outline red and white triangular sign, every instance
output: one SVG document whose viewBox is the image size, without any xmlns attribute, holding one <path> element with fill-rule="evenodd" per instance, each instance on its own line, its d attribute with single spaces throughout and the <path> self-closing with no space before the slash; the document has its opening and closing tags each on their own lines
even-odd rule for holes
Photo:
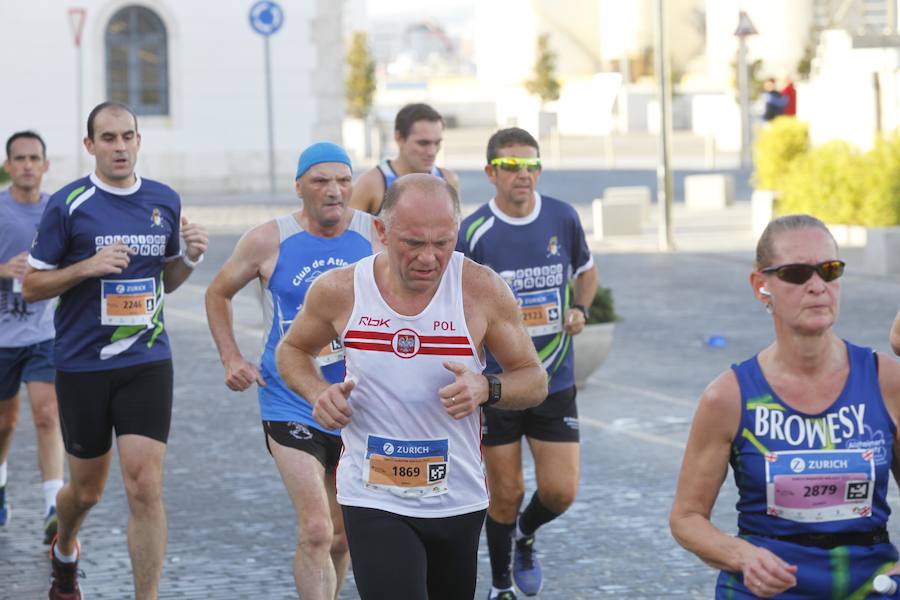
<svg viewBox="0 0 900 600">
<path fill-rule="evenodd" d="M 69 24 L 74 38 L 75 46 L 80 48 L 80 43 L 86 17 L 86 8 L 74 7 L 68 9 Z"/>
<path fill-rule="evenodd" d="M 750 35 L 756 35 L 758 32 L 749 17 L 745 11 L 740 11 L 739 16 L 739 22 L 734 34 L 736 37 L 744 37 Z"/>
</svg>

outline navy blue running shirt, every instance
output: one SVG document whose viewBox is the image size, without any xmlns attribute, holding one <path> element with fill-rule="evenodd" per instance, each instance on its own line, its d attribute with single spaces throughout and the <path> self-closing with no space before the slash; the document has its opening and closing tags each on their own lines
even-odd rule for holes
<svg viewBox="0 0 900 600">
<path fill-rule="evenodd" d="M 474 261 L 492 268 L 510 285 L 520 306 L 525 324 L 548 374 L 549 394 L 572 387 L 574 383 L 574 365 L 571 338 L 563 329 L 563 318 L 572 301 L 572 279 L 595 266 L 577 213 L 569 203 L 535 193 L 535 207 L 531 214 L 518 218 L 507 215 L 498 208 L 494 199 L 479 208 L 462 222 L 456 249 Z M 488 351 L 486 373 L 500 373 L 500 367 Z"/>
<path fill-rule="evenodd" d="M 61 295 L 55 318 L 56 334 L 55 349 L 56 367 L 62 371 L 91 371 L 119 368 L 170 358 L 171 354 L 163 320 L 163 289 L 162 274 L 166 263 L 180 254 L 180 199 L 177 193 L 164 184 L 140 178 L 130 188 L 117 188 L 105 184 L 93 174 L 65 186 L 50 197 L 27 261 L 34 269 L 45 270 L 63 268 L 91 257 L 102 248 L 121 241 L 136 251 L 123 273 L 88 279 L 75 285 Z"/>
</svg>

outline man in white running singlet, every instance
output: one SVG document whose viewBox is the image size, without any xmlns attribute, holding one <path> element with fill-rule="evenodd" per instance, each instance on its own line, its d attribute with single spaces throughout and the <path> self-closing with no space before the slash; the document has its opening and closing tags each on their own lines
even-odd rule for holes
<svg viewBox="0 0 900 600">
<path fill-rule="evenodd" d="M 342 428 L 343 453 L 337 469 L 337 498 L 343 509 L 356 583 L 362 600 L 389 597 L 457 600 L 474 597 L 478 544 L 488 499 L 480 454 L 481 406 L 495 405 L 508 409 L 524 409 L 538 404 L 547 394 L 546 374 L 527 334 L 510 288 L 497 274 L 454 251 L 460 217 L 458 196 L 448 182 L 427 174 L 404 175 L 388 191 L 376 231 L 386 251 L 345 268 L 335 269 L 320 276 L 307 292 L 306 302 L 277 349 L 278 370 L 287 384 L 302 397 L 313 399 L 313 417 L 326 428 Z M 343 383 L 329 384 L 320 375 L 314 358 L 322 347 L 338 335 L 345 350 L 347 377 Z M 483 376 L 485 346 L 489 348 L 503 370 L 500 374 Z"/>
</svg>

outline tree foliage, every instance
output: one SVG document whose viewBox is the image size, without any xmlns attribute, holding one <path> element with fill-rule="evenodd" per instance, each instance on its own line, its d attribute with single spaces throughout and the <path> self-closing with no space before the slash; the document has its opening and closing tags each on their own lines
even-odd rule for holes
<svg viewBox="0 0 900 600">
<path fill-rule="evenodd" d="M 347 113 L 357 118 L 366 118 L 371 108 L 376 87 L 375 70 L 375 63 L 372 58 L 368 47 L 366 33 L 357 31 L 353 33 L 351 45 L 347 55 L 348 72 L 346 82 L 346 91 Z"/>
<path fill-rule="evenodd" d="M 534 79 L 525 82 L 525 87 L 529 93 L 536 95 L 540 98 L 542 103 L 556 100 L 560 97 L 561 84 L 556 78 L 556 54 L 549 46 L 549 34 L 543 34 L 538 37 L 537 44 L 536 60 L 534 68 Z"/>
</svg>

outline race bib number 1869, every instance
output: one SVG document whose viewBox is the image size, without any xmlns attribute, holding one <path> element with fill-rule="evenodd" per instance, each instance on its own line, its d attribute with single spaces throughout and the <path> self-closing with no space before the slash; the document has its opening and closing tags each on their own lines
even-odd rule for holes
<svg viewBox="0 0 900 600">
<path fill-rule="evenodd" d="M 363 477 L 366 487 L 386 490 L 403 497 L 425 497 L 439 495 L 448 492 L 447 478 L 449 463 L 449 445 L 447 439 L 427 440 L 405 440 L 369 435 L 363 469 Z"/>
</svg>

